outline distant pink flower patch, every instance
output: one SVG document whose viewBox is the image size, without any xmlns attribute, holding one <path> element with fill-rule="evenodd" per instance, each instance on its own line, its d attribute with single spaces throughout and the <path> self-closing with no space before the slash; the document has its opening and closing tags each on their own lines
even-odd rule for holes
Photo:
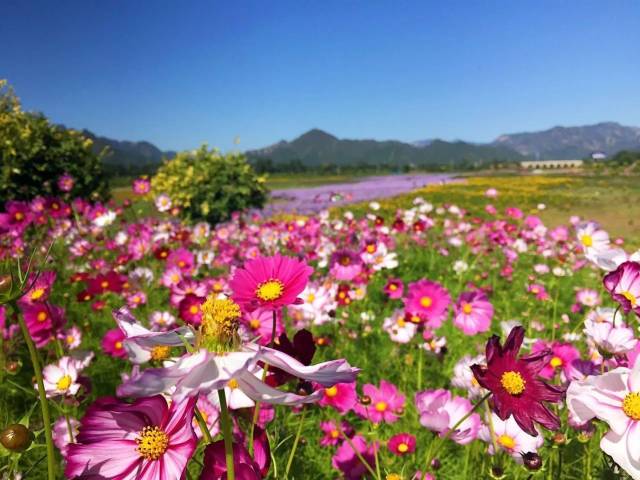
<svg viewBox="0 0 640 480">
<path fill-rule="evenodd" d="M 330 272 L 337 280 L 344 281 L 351 281 L 362 272 L 363 264 L 360 256 L 355 252 L 347 250 L 340 250 L 333 253 L 330 260 Z"/>
<path fill-rule="evenodd" d="M 473 335 L 488 331 L 490 327 L 494 309 L 484 292 L 478 290 L 471 292 L 463 292 L 458 299 L 454 307 L 454 318 L 453 323 L 467 335 Z"/>
</svg>

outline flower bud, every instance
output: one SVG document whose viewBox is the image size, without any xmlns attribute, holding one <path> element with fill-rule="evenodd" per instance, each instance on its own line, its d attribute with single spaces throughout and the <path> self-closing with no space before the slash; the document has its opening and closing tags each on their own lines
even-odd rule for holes
<svg viewBox="0 0 640 480">
<path fill-rule="evenodd" d="M 490 477 L 497 480 L 504 478 L 504 471 L 501 467 L 497 466 L 493 466 L 490 471 Z"/>
<path fill-rule="evenodd" d="M 435 471 L 439 470 L 441 467 L 441 463 L 439 459 L 438 458 L 434 458 L 431 462 L 431 468 Z"/>
<path fill-rule="evenodd" d="M 0 294 L 5 294 L 11 291 L 12 286 L 13 282 L 11 275 L 7 274 L 2 274 L 4 275 L 0 275 Z"/>
<path fill-rule="evenodd" d="M 527 452 L 522 454 L 523 463 L 528 470 L 532 471 L 536 471 L 541 468 L 543 463 L 541 457 L 537 453 L 533 452 Z"/>
<path fill-rule="evenodd" d="M 566 442 L 566 438 L 564 434 L 560 432 L 558 432 L 553 435 L 553 441 L 555 445 L 564 445 Z"/>
<path fill-rule="evenodd" d="M 367 395 L 363 395 L 359 398 L 359 402 L 363 405 L 366 406 L 371 404 L 372 400 L 370 399 L 372 398 Z"/>
<path fill-rule="evenodd" d="M 13 452 L 21 452 L 27 449 L 30 445 L 32 441 L 32 436 L 28 428 L 21 424 L 14 424 L 10 425 L 0 432 L 0 443 L 7 449 Z"/>
</svg>

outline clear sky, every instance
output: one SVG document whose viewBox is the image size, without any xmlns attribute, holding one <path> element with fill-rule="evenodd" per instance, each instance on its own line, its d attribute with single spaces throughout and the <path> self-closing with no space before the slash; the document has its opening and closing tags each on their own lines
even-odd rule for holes
<svg viewBox="0 0 640 480">
<path fill-rule="evenodd" d="M 27 109 L 42 111 L 54 121 L 118 139 L 151 141 L 164 149 L 188 149 L 205 142 L 224 150 L 234 148 L 234 137 L 240 137 L 239 149 L 255 148 L 293 137 L 318 126 L 340 137 L 412 140 L 435 138 L 489 141 L 500 134 L 609 120 L 640 126 L 640 0 L 584 0 L 354 1 L 172 1 L 112 0 L 52 1 L 4 0 L 0 6 L 0 77 L 9 78 Z"/>
</svg>

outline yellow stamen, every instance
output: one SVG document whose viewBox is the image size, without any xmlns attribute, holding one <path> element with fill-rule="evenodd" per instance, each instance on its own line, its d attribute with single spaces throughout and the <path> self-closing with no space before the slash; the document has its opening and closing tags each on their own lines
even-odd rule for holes
<svg viewBox="0 0 640 480">
<path fill-rule="evenodd" d="M 622 404 L 622 408 L 625 414 L 630 418 L 635 421 L 640 421 L 640 393 L 633 392 L 627 394 L 624 399 Z"/>
<path fill-rule="evenodd" d="M 525 389 L 526 382 L 523 378 L 521 374 L 515 371 L 508 371 L 503 373 L 501 379 L 501 383 L 503 387 L 509 394 L 514 395 L 518 395 L 522 393 Z"/>
<path fill-rule="evenodd" d="M 375 409 L 379 412 L 383 412 L 387 410 L 387 403 L 382 401 L 375 403 Z"/>
<path fill-rule="evenodd" d="M 157 361 L 164 360 L 169 357 L 170 352 L 172 347 L 161 345 L 157 345 L 152 348 L 151 353 L 151 359 Z"/>
<path fill-rule="evenodd" d="M 422 307 L 427 308 L 431 306 L 432 304 L 432 300 L 430 297 L 426 296 L 425 296 L 420 299 L 420 303 Z"/>
<path fill-rule="evenodd" d="M 325 388 L 325 393 L 328 397 L 332 397 L 331 398 L 336 396 L 338 392 L 338 390 L 336 386 L 331 386 L 333 387 Z"/>
<path fill-rule="evenodd" d="M 257 319 L 251 319 L 249 323 L 251 328 L 251 329 L 256 330 L 260 327 L 261 324 L 259 320 Z"/>
<path fill-rule="evenodd" d="M 123 348 L 123 346 L 122 342 L 118 341 L 114 344 L 115 349 L 119 350 Z"/>
<path fill-rule="evenodd" d="M 272 279 L 267 281 L 260 284 L 256 290 L 256 295 L 260 300 L 265 301 L 271 301 L 279 299 L 282 295 L 284 291 L 284 284 L 280 280 L 276 279 Z"/>
<path fill-rule="evenodd" d="M 407 452 L 409 450 L 409 446 L 405 443 L 400 443 L 397 447 L 398 452 L 403 453 Z"/>
<path fill-rule="evenodd" d="M 239 385 L 237 380 L 235 378 L 231 378 L 228 382 L 227 384 L 231 390 L 237 389 Z"/>
<path fill-rule="evenodd" d="M 506 449 L 510 450 L 514 449 L 516 445 L 515 441 L 511 436 L 504 434 L 505 435 L 501 435 L 497 438 L 497 442 Z"/>
<path fill-rule="evenodd" d="M 331 438 L 335 439 L 339 438 L 340 434 L 341 433 L 337 430 L 332 430 L 330 433 Z"/>
<path fill-rule="evenodd" d="M 555 356 L 550 360 L 550 364 L 553 368 L 557 368 L 563 365 L 563 363 L 562 359 L 556 356 Z"/>
<path fill-rule="evenodd" d="M 192 305 L 189 310 L 190 313 L 194 315 L 198 313 L 199 312 L 199 308 L 198 305 Z"/>
<path fill-rule="evenodd" d="M 472 310 L 472 305 L 468 303 L 464 302 L 466 303 L 463 303 L 462 308 L 463 313 L 467 314 L 467 315 L 471 314 Z"/>
<path fill-rule="evenodd" d="M 585 234 L 586 235 L 582 235 L 581 239 L 580 239 L 584 247 L 591 247 L 593 244 L 593 239 L 591 235 Z"/>
<path fill-rule="evenodd" d="M 45 293 L 45 290 L 42 288 L 37 288 L 39 289 L 35 289 L 31 294 L 31 299 L 33 300 L 37 300 L 41 298 Z"/>
<path fill-rule="evenodd" d="M 201 331 L 202 335 L 209 347 L 222 348 L 223 350 L 238 340 L 237 335 L 241 313 L 239 305 L 230 299 L 219 299 L 212 295 L 202 304 L 201 309 L 203 314 L 202 318 Z"/>
<path fill-rule="evenodd" d="M 69 375 L 65 375 L 57 381 L 56 385 L 57 389 L 61 391 L 65 391 L 68 390 L 71 385 L 72 381 L 71 377 Z"/>
<path fill-rule="evenodd" d="M 48 317 L 47 313 L 43 311 L 42 311 L 37 314 L 37 320 L 40 322 L 44 322 Z"/>
<path fill-rule="evenodd" d="M 620 293 L 630 302 L 633 307 L 635 307 L 637 303 L 637 299 L 635 295 L 628 291 L 624 291 Z"/>
<path fill-rule="evenodd" d="M 168 447 L 169 442 L 169 438 L 167 434 L 157 426 L 147 426 L 140 432 L 138 438 L 136 438 L 137 447 L 136 449 L 142 457 L 148 460 L 157 460 L 164 454 Z"/>
</svg>

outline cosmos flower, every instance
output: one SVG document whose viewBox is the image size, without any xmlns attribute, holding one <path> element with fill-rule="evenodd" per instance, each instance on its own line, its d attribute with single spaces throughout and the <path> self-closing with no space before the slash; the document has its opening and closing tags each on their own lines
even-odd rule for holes
<svg viewBox="0 0 640 480">
<path fill-rule="evenodd" d="M 486 392 L 479 384 L 475 378 L 471 369 L 471 365 L 483 362 L 485 356 L 479 355 L 472 357 L 469 355 L 464 355 L 454 366 L 454 374 L 451 383 L 454 387 L 466 389 L 470 398 L 479 398 Z"/>
<path fill-rule="evenodd" d="M 381 380 L 379 388 L 371 384 L 365 384 L 363 387 L 363 396 L 368 400 L 365 402 L 361 401 L 356 403 L 353 410 L 362 418 L 366 419 L 374 423 L 393 423 L 397 421 L 398 417 L 404 411 L 405 403 L 405 396 L 399 392 L 396 386 L 389 382 Z"/>
<path fill-rule="evenodd" d="M 158 211 L 161 212 L 166 212 L 170 210 L 172 205 L 172 202 L 170 197 L 166 194 L 163 193 L 156 196 L 155 201 L 155 205 Z"/>
<path fill-rule="evenodd" d="M 585 321 L 585 327 L 584 332 L 587 336 L 596 346 L 601 353 L 607 355 L 617 355 L 626 353 L 634 349 L 638 342 L 632 329 L 628 327 L 621 321 L 617 321 L 615 327 L 613 322 L 605 321 L 593 321 L 588 318 Z"/>
<path fill-rule="evenodd" d="M 367 463 L 370 468 L 375 465 L 375 452 L 379 446 L 375 443 L 368 445 L 365 439 L 361 435 L 357 435 L 352 438 L 350 442 L 344 441 L 337 450 L 332 459 L 332 464 L 334 468 L 342 472 L 346 480 L 360 480 L 368 471 L 367 466 L 363 464 L 359 457 L 361 457 Z M 355 453 L 354 448 L 358 452 L 359 456 Z"/>
<path fill-rule="evenodd" d="M 551 354 L 548 350 L 539 352 L 523 357 L 517 357 L 526 331 L 521 327 L 514 327 L 502 347 L 499 337 L 495 335 L 490 338 L 486 346 L 486 365 L 475 364 L 471 368 L 478 383 L 492 393 L 491 399 L 493 411 L 504 421 L 511 415 L 523 430 L 533 436 L 538 435 L 533 422 L 537 422 L 551 430 L 559 429 L 560 424 L 559 418 L 545 406 L 543 402 L 557 403 L 561 401 L 564 393 L 562 389 L 545 383 L 538 378 L 539 373 L 548 362 Z"/>
<path fill-rule="evenodd" d="M 74 183 L 74 179 L 69 173 L 65 173 L 59 177 L 57 181 L 57 185 L 61 192 L 70 192 L 73 188 L 75 181 Z"/>
<path fill-rule="evenodd" d="M 353 382 L 359 370 L 350 366 L 345 360 L 336 360 L 310 366 L 305 365 L 291 356 L 277 350 L 253 344 L 241 344 L 237 331 L 241 314 L 239 306 L 229 299 L 220 299 L 210 296 L 203 306 L 203 320 L 197 337 L 198 347 L 194 352 L 182 356 L 172 365 L 160 368 L 149 368 L 124 382 L 117 390 L 120 396 L 142 397 L 172 391 L 174 398 L 179 400 L 225 388 L 238 389 L 251 400 L 269 403 L 292 405 L 317 401 L 323 394 L 322 389 L 306 396 L 281 391 L 262 382 L 262 365 L 265 363 L 295 377 L 329 387 L 342 382 Z M 172 332 L 154 333 L 153 341 L 167 345 L 180 346 L 183 342 Z M 139 342 L 138 337 L 127 337 L 127 342 Z"/>
<path fill-rule="evenodd" d="M 438 283 L 427 280 L 422 280 L 409 284 L 407 296 L 405 297 L 404 302 L 406 311 L 416 315 L 425 321 L 427 326 L 431 328 L 437 328 L 442 324 L 448 313 L 448 307 L 451 301 L 449 293 L 443 286 Z"/>
<path fill-rule="evenodd" d="M 337 383 L 330 387 L 324 388 L 324 393 L 319 402 L 319 406 L 330 406 L 343 415 L 353 409 L 357 401 L 357 396 L 355 383 Z"/>
<path fill-rule="evenodd" d="M 192 427 L 192 418 L 195 399 L 190 399 L 180 402 L 173 402 L 170 407 L 161 395 L 139 399 L 130 404 L 109 397 L 100 399 L 90 406 L 81 422 L 80 431 L 76 439 L 77 443 L 68 446 L 67 465 L 64 474 L 71 479 L 113 478 L 134 478 L 142 480 L 172 480 L 182 478 L 187 464 L 196 447 L 197 439 Z"/>
<path fill-rule="evenodd" d="M 233 292 L 232 298 L 247 312 L 251 312 L 259 307 L 274 310 L 288 305 L 303 303 L 297 296 L 302 293 L 313 270 L 302 261 L 281 255 L 276 255 L 272 257 L 260 257 L 246 262 L 242 268 L 238 268 L 230 282 L 230 286 Z"/>
<path fill-rule="evenodd" d="M 330 271 L 334 278 L 340 281 L 350 281 L 352 280 L 361 273 L 363 267 L 361 257 L 355 252 L 348 250 L 338 250 L 331 255 L 330 262 Z"/>
<path fill-rule="evenodd" d="M 398 299 L 402 298 L 404 291 L 404 284 L 401 279 L 395 278 L 390 278 L 387 282 L 384 288 L 384 291 L 390 299 Z"/>
<path fill-rule="evenodd" d="M 601 440 L 600 447 L 607 454 L 634 479 L 640 479 L 640 453 L 637 447 L 640 441 L 640 362 L 636 361 L 633 369 L 621 367 L 597 376 L 588 376 L 585 380 L 571 382 L 567 391 L 567 405 L 572 416 L 577 423 L 584 424 L 595 417 L 609 424 L 610 429 Z"/>
<path fill-rule="evenodd" d="M 415 402 L 420 418 L 421 425 L 444 436 L 457 424 L 459 420 L 471 411 L 473 407 L 470 401 L 461 397 L 453 397 L 448 390 L 440 389 L 438 390 L 428 390 L 416 393 Z M 477 436 L 481 424 L 479 414 L 473 413 L 459 425 L 450 437 L 454 442 L 464 445 L 474 440 Z"/>
<path fill-rule="evenodd" d="M 613 299 L 619 303 L 625 313 L 632 311 L 640 318 L 640 263 L 633 261 L 627 261 L 618 266 L 616 270 L 605 275 L 603 281 L 605 287 Z"/>
<path fill-rule="evenodd" d="M 43 379 L 47 398 L 58 396 L 75 396 L 81 385 L 77 383 L 78 377 L 78 365 L 76 361 L 70 357 L 66 356 L 60 359 L 57 364 L 51 364 L 44 367 L 43 372 Z M 34 387 L 37 389 L 37 385 Z"/>
<path fill-rule="evenodd" d="M 146 195 L 151 189 L 151 184 L 148 178 L 142 177 L 134 179 L 132 186 L 133 192 L 138 195 Z"/>
<path fill-rule="evenodd" d="M 273 331 L 273 311 L 265 308 L 259 308 L 251 312 L 244 312 L 241 318 L 241 323 L 244 327 L 249 339 L 254 340 L 261 345 L 266 346 L 270 344 Z M 279 337 L 284 331 L 284 325 L 282 319 L 282 311 L 276 311 L 276 321 L 275 338 Z"/>
<path fill-rule="evenodd" d="M 500 419 L 495 413 L 491 413 L 492 416 L 491 421 L 493 426 L 496 443 L 499 448 L 511 456 L 517 463 L 523 463 L 522 456 L 524 453 L 535 452 L 544 444 L 544 437 L 541 435 L 533 436 L 522 430 L 512 416 L 505 420 Z M 488 443 L 489 447 L 488 449 L 490 454 L 495 454 L 490 431 L 486 425 L 482 425 L 479 434 L 479 438 Z"/>
<path fill-rule="evenodd" d="M 408 343 L 413 337 L 417 331 L 418 327 L 415 323 L 406 320 L 404 310 L 399 309 L 394 311 L 391 317 L 386 318 L 383 323 L 382 327 L 389 335 L 392 341 L 399 343 Z"/>
<path fill-rule="evenodd" d="M 416 443 L 416 438 L 412 435 L 408 433 L 400 433 L 391 437 L 388 442 L 387 446 L 390 452 L 398 456 L 402 456 L 413 453 L 415 451 Z"/>
<path fill-rule="evenodd" d="M 101 342 L 102 350 L 107 354 L 117 358 L 127 358 L 127 352 L 124 347 L 123 340 L 124 342 L 125 337 L 124 333 L 118 328 L 112 329 L 106 332 Z"/>
<path fill-rule="evenodd" d="M 27 327 L 36 347 L 41 348 L 48 344 L 56 335 L 66 321 L 64 309 L 60 307 L 47 303 L 35 303 L 21 306 L 22 313 Z"/>
<path fill-rule="evenodd" d="M 531 351 L 533 353 L 551 351 L 548 362 L 539 372 L 539 376 L 546 379 L 552 379 L 559 372 L 563 381 L 570 379 L 573 371 L 573 362 L 580 359 L 580 352 L 572 344 L 556 342 L 549 344 L 540 340 L 533 344 Z"/>
<path fill-rule="evenodd" d="M 453 323 L 467 335 L 474 335 L 478 333 L 485 332 L 489 330 L 494 311 L 493 307 L 484 292 L 477 290 L 472 292 L 463 292 L 454 306 L 454 316 Z"/>
</svg>

